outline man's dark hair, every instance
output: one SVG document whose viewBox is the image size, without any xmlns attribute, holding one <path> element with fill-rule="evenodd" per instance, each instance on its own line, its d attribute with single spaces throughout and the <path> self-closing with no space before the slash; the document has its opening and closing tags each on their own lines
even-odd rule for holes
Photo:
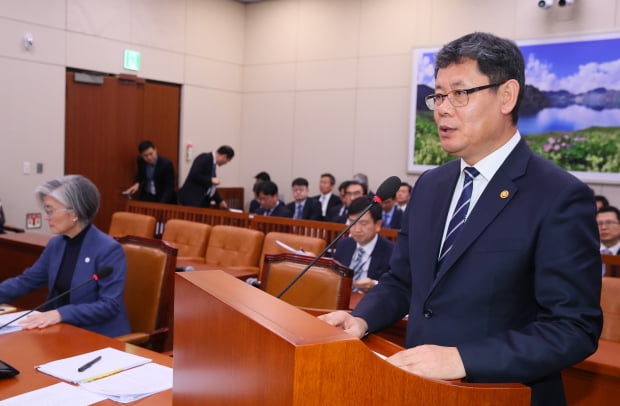
<svg viewBox="0 0 620 406">
<path fill-rule="evenodd" d="M 300 177 L 296 178 L 292 181 L 292 187 L 297 186 L 304 186 L 308 187 L 309 185 L 309 183 L 307 179 Z"/>
<path fill-rule="evenodd" d="M 620 221 L 620 210 L 614 206 L 606 205 L 608 206 L 603 206 L 598 210 L 597 214 L 600 213 L 611 212 L 615 213 L 616 217 L 616 220 Z"/>
<path fill-rule="evenodd" d="M 267 172 L 263 171 L 260 172 L 254 176 L 255 180 L 258 181 L 269 181 L 271 180 L 270 176 Z"/>
<path fill-rule="evenodd" d="M 355 180 L 350 180 L 347 185 L 345 189 L 345 191 L 352 185 L 359 185 L 362 187 L 363 193 L 364 195 L 368 194 L 368 190 L 367 185 Z"/>
<path fill-rule="evenodd" d="M 154 143 L 152 141 L 146 140 L 141 142 L 140 142 L 138 146 L 138 150 L 140 154 L 150 148 L 156 148 Z"/>
<path fill-rule="evenodd" d="M 513 124 L 517 124 L 519 110 L 525 89 L 525 64 L 523 56 L 519 48 L 513 41 L 501 38 L 489 33 L 476 32 L 461 37 L 449 43 L 440 49 L 435 58 L 435 79 L 439 70 L 448 67 L 449 65 L 462 63 L 468 60 L 476 61 L 480 72 L 489 78 L 490 83 L 503 83 L 510 79 L 515 79 L 519 85 L 519 91 L 517 101 L 511 114 Z M 497 88 L 493 88 L 489 90 L 497 92 Z"/>
<path fill-rule="evenodd" d="M 221 155 L 226 155 L 229 160 L 233 158 L 234 156 L 234 151 L 231 147 L 227 145 L 223 145 L 218 148 L 217 153 Z"/>
<path fill-rule="evenodd" d="M 605 196 L 601 195 L 595 195 L 594 198 L 595 198 L 595 202 L 601 202 L 602 206 L 602 207 L 609 206 L 609 202 L 607 198 Z"/>
<path fill-rule="evenodd" d="M 330 179 L 330 183 L 332 186 L 335 185 L 335 180 L 336 182 L 334 175 L 333 175 L 330 173 L 324 173 L 320 175 L 321 179 L 323 177 L 328 177 Z"/>
<path fill-rule="evenodd" d="M 408 188 L 409 193 L 411 193 L 412 189 L 412 187 L 409 183 L 405 182 L 402 182 L 399 187 L 399 188 L 405 186 Z"/>
<path fill-rule="evenodd" d="M 263 193 L 264 195 L 273 196 L 278 193 L 278 188 L 276 184 L 274 182 L 270 181 L 263 181 L 265 182 L 258 183 L 257 191 L 257 195 L 259 193 Z"/>
<path fill-rule="evenodd" d="M 373 199 L 368 195 L 364 195 L 353 200 L 348 208 L 348 214 L 357 216 L 369 205 L 372 203 Z M 382 218 L 382 208 L 380 204 L 375 204 L 369 211 L 375 223 Z"/>
<path fill-rule="evenodd" d="M 341 182 L 341 183 L 338 188 L 338 190 L 343 192 L 343 194 L 346 190 L 346 189 L 351 182 L 352 181 L 349 180 Z"/>
</svg>

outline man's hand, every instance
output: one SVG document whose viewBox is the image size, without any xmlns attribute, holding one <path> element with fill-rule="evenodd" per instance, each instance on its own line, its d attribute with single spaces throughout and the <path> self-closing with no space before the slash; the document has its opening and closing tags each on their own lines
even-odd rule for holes
<svg viewBox="0 0 620 406">
<path fill-rule="evenodd" d="M 362 338 L 368 330 L 368 326 L 365 320 L 359 317 L 355 317 L 344 311 L 336 311 L 334 312 L 318 316 L 320 320 L 324 321 L 333 326 L 341 328 L 347 333 L 352 335 L 358 338 Z"/>
<path fill-rule="evenodd" d="M 134 183 L 134 184 L 124 191 L 123 190 L 122 194 L 127 195 L 131 195 L 137 192 L 139 188 L 139 183 Z"/>
<path fill-rule="evenodd" d="M 228 209 L 228 206 L 225 200 L 223 200 L 218 204 L 220 205 L 218 205 L 220 209 Z"/>
<path fill-rule="evenodd" d="M 217 186 L 218 185 L 220 184 L 219 178 L 215 177 L 212 177 L 211 180 L 212 184 Z"/>
<path fill-rule="evenodd" d="M 39 328 L 44 328 L 61 322 L 62 320 L 60 313 L 56 310 L 51 310 L 46 312 L 41 313 L 33 314 L 27 317 L 22 321 L 19 322 L 25 330 Z"/>
<path fill-rule="evenodd" d="M 445 347 L 433 345 L 421 345 L 416 347 L 404 350 L 395 354 L 387 359 L 388 362 L 400 368 L 420 376 L 428 378 L 449 380 L 463 378 L 466 374 L 460 355 L 456 347 Z"/>
</svg>

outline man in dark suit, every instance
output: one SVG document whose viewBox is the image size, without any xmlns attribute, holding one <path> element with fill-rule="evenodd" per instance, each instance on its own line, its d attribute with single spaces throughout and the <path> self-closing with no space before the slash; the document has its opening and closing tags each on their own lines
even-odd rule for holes
<svg viewBox="0 0 620 406">
<path fill-rule="evenodd" d="M 367 194 L 367 189 L 360 182 L 353 180 L 343 182 L 344 192 L 341 204 L 333 207 L 327 212 L 326 221 L 341 223 L 346 223 L 348 219 L 348 207 L 352 201 L 356 198 Z"/>
<path fill-rule="evenodd" d="M 304 178 L 300 178 L 293 179 L 292 186 L 292 192 L 294 200 L 286 206 L 292 215 L 292 218 L 299 219 L 316 220 L 320 220 L 322 216 L 321 210 L 321 206 L 318 200 L 314 199 L 308 197 L 309 191 L 309 182 Z"/>
<path fill-rule="evenodd" d="M 533 153 L 517 129 L 518 111 L 524 90 L 525 63 L 518 47 L 511 41 L 483 33 L 474 33 L 455 40 L 442 48 L 435 57 L 435 93 L 426 97 L 427 106 L 433 111 L 442 148 L 460 158 L 424 173 L 417 180 L 394 248 L 390 271 L 360 302 L 351 314 L 339 311 L 320 318 L 358 337 L 381 329 L 409 314 L 405 350 L 387 358 L 392 364 L 425 377 L 440 379 L 465 379 L 470 382 L 521 382 L 532 387 L 532 405 L 566 405 L 560 371 L 582 360 L 596 350 L 602 323 L 600 304 L 601 264 L 593 195 L 589 187 L 561 168 Z"/>
<path fill-rule="evenodd" d="M 292 214 L 283 202 L 279 199 L 278 188 L 274 182 L 270 181 L 265 181 L 260 183 L 258 189 L 258 200 L 260 205 L 255 214 L 267 216 L 288 217 L 292 217 Z"/>
<path fill-rule="evenodd" d="M 221 198 L 216 189 L 220 182 L 216 174 L 216 168 L 226 164 L 231 161 L 234 156 L 234 150 L 229 146 L 225 145 L 218 148 L 217 152 L 202 153 L 198 155 L 192 164 L 188 175 L 183 185 L 179 191 L 179 203 L 183 205 L 199 207 L 210 207 L 213 201 L 218 208 L 227 209 L 227 202 Z"/>
<path fill-rule="evenodd" d="M 158 155 L 156 147 L 152 141 L 144 140 L 138 146 L 139 155 L 137 158 L 137 171 L 133 185 L 121 193 L 128 195 L 132 195 L 140 190 L 139 200 L 146 201 L 164 203 L 176 204 L 177 200 L 175 190 L 175 180 L 174 169 L 171 161 L 162 156 Z"/>
<path fill-rule="evenodd" d="M 403 211 L 399 209 L 396 203 L 395 196 L 391 198 L 386 199 L 381 202 L 382 212 L 382 227 L 385 228 L 396 229 L 400 229 L 402 221 Z"/>
<path fill-rule="evenodd" d="M 380 277 L 389 270 L 389 261 L 392 253 L 393 243 L 378 234 L 382 226 L 380 205 L 376 205 L 366 212 L 350 230 L 350 237 L 345 238 L 338 242 L 334 256 L 336 260 L 354 270 L 354 276 L 353 287 L 355 291 L 366 292 L 376 285 Z M 368 195 L 354 199 L 349 206 L 349 220 L 353 221 L 373 201 Z"/>
<path fill-rule="evenodd" d="M 321 219 L 325 219 L 329 210 L 338 205 L 342 203 L 340 197 L 333 193 L 335 182 L 335 177 L 330 173 L 324 173 L 320 176 L 319 189 L 320 193 L 312 198 L 318 200 L 321 205 L 322 215 Z"/>
</svg>

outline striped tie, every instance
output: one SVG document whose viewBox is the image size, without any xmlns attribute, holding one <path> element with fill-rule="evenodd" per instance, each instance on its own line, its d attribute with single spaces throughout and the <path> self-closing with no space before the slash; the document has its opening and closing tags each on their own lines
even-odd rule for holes
<svg viewBox="0 0 620 406">
<path fill-rule="evenodd" d="M 464 182 L 462 191 L 449 224 L 448 231 L 444 241 L 439 259 L 440 263 L 450 251 L 461 229 L 465 222 L 471 198 L 473 187 L 473 180 L 480 173 L 473 167 L 467 167 L 463 169 L 464 173 Z"/>
</svg>

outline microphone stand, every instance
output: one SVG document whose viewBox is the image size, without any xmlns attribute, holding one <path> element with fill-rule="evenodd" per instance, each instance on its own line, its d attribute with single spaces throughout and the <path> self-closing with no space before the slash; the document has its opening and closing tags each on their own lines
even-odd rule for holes
<svg viewBox="0 0 620 406">
<path fill-rule="evenodd" d="M 316 256 L 276 297 L 280 298 L 302 277 L 311 267 L 317 263 L 319 259 L 335 245 L 335 243 L 339 241 L 341 237 L 347 233 L 373 206 L 379 202 L 379 197 L 375 196 L 370 204 L 348 225 L 337 236 Z"/>
</svg>

